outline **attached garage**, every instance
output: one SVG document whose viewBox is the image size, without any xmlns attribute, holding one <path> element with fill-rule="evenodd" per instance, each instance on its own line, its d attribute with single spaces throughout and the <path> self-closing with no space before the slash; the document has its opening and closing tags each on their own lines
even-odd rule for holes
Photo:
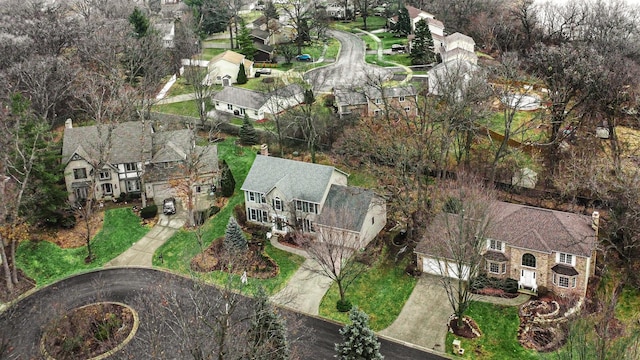
<svg viewBox="0 0 640 360">
<path fill-rule="evenodd" d="M 165 198 L 175 197 L 175 193 L 173 188 L 167 183 L 152 183 L 154 184 L 149 184 L 152 189 L 152 195 L 153 199 L 156 204 L 160 205 Z M 149 193 L 149 191 L 146 192 Z"/>
<path fill-rule="evenodd" d="M 448 261 L 435 259 L 427 256 L 422 256 L 422 272 L 434 275 L 450 277 L 454 278 L 458 278 L 458 267 L 456 263 Z M 470 270 L 468 266 L 464 265 L 462 267 L 462 274 L 465 280 L 468 279 Z"/>
</svg>

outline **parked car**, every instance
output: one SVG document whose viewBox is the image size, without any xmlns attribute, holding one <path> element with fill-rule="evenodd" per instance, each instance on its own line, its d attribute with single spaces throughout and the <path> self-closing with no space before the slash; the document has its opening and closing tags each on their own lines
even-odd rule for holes
<svg viewBox="0 0 640 360">
<path fill-rule="evenodd" d="M 270 68 L 261 68 L 256 70 L 256 74 L 269 75 L 271 75 L 272 71 Z"/>
<path fill-rule="evenodd" d="M 297 61 L 303 61 L 310 62 L 312 61 L 312 57 L 308 54 L 299 54 L 301 55 L 297 55 L 296 58 Z"/>
<path fill-rule="evenodd" d="M 175 198 L 171 197 L 163 200 L 163 213 L 166 215 L 172 215 L 176 213 L 176 203 Z"/>
</svg>

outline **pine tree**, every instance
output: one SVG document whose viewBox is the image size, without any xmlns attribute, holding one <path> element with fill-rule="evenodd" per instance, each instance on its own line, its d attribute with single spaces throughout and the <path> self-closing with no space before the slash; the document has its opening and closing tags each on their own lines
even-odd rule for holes
<svg viewBox="0 0 640 360">
<path fill-rule="evenodd" d="M 239 135 L 240 143 L 244 145 L 253 145 L 258 144 L 259 140 L 257 132 L 254 127 L 252 123 L 245 112 L 243 123 L 239 131 Z"/>
<path fill-rule="evenodd" d="M 245 236 L 242 230 L 236 220 L 232 215 L 229 219 L 226 229 L 223 243 L 225 248 L 225 249 L 234 251 L 245 250 L 249 247 Z"/>
<path fill-rule="evenodd" d="M 398 16 L 398 21 L 395 28 L 394 32 L 399 35 L 405 36 L 409 35 L 412 31 L 411 22 L 409 15 L 408 9 L 399 1 Z"/>
<path fill-rule="evenodd" d="M 432 35 L 426 20 L 421 20 L 416 23 L 415 38 L 413 42 L 410 55 L 411 61 L 413 65 L 420 65 L 433 63 L 435 60 L 435 54 L 433 50 L 434 45 Z"/>
<path fill-rule="evenodd" d="M 149 19 L 143 14 L 141 10 L 136 7 L 130 15 L 128 20 L 133 27 L 133 34 L 136 38 L 140 39 L 146 35 L 149 29 L 150 24 L 149 23 Z"/>
<path fill-rule="evenodd" d="M 243 19 L 241 22 L 241 27 L 237 39 L 238 46 L 239 48 L 238 52 L 244 55 L 248 60 L 254 60 L 254 56 L 256 51 L 257 51 L 249 30 L 246 25 Z"/>
<path fill-rule="evenodd" d="M 289 359 L 290 351 L 287 338 L 287 331 L 285 322 L 268 301 L 268 297 L 263 288 L 259 288 L 257 294 L 250 328 L 248 332 L 249 337 L 250 351 L 248 358 L 259 360 L 285 360 Z"/>
<path fill-rule="evenodd" d="M 370 328 L 368 323 L 369 319 L 368 315 L 355 306 L 350 312 L 349 316 L 351 323 L 346 325 L 340 330 L 340 334 L 343 338 L 344 342 L 340 344 L 336 344 L 335 348 L 338 353 L 338 358 L 344 360 L 376 360 L 385 358 L 379 353 L 380 343 L 375 334 Z"/>
<path fill-rule="evenodd" d="M 239 84 L 244 84 L 248 81 L 245 68 L 243 63 L 241 63 L 239 67 L 239 69 L 236 82 Z"/>
<path fill-rule="evenodd" d="M 222 163 L 220 165 L 221 181 L 220 179 L 221 191 L 222 196 L 227 197 L 231 197 L 235 190 L 235 180 L 231 171 L 231 170 L 225 160 L 222 160 Z"/>
</svg>

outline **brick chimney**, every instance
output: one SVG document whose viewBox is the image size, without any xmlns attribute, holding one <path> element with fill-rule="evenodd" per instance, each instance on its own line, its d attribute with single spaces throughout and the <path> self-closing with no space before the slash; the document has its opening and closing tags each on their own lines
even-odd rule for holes
<svg viewBox="0 0 640 360">
<path fill-rule="evenodd" d="M 269 156 L 268 147 L 268 145 L 266 144 L 262 144 L 260 148 L 260 154 L 264 156 Z"/>
<path fill-rule="evenodd" d="M 69 129 L 73 128 L 73 123 L 71 118 L 69 118 L 65 120 L 65 129 Z"/>
<path fill-rule="evenodd" d="M 591 226 L 596 232 L 596 237 L 598 234 L 599 224 L 599 220 L 600 216 L 598 211 L 594 211 L 592 214 L 592 222 Z"/>
</svg>

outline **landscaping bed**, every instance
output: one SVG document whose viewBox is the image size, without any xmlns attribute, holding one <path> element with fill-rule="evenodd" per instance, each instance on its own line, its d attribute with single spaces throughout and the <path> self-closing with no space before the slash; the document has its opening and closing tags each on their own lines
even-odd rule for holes
<svg viewBox="0 0 640 360">
<path fill-rule="evenodd" d="M 261 244 L 251 243 L 248 249 L 243 253 L 238 255 L 238 258 L 234 258 L 234 273 L 240 276 L 245 270 L 248 277 L 262 279 L 272 278 L 278 275 L 279 271 L 278 266 L 269 256 L 264 253 L 264 249 Z M 203 254 L 198 254 L 191 260 L 191 268 L 195 271 L 200 272 L 223 271 L 228 271 L 227 262 L 222 260 L 228 260 L 230 257 L 223 245 L 223 238 L 218 238 L 205 250 Z"/>
</svg>

